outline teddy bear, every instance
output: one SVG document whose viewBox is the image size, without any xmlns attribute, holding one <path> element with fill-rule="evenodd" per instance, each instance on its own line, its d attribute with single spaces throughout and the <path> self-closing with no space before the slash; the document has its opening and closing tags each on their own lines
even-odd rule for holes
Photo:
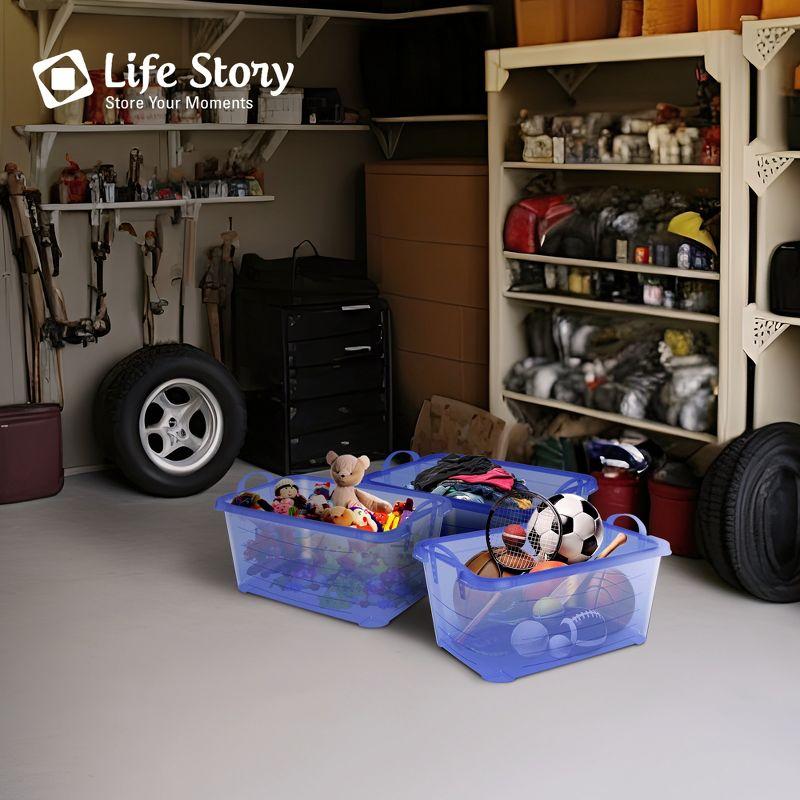
<svg viewBox="0 0 800 800">
<path fill-rule="evenodd" d="M 373 512 L 392 512 L 392 505 L 362 490 L 357 488 L 370 464 L 368 456 L 339 455 L 333 451 L 329 451 L 325 459 L 330 466 L 330 473 L 336 485 L 331 495 L 331 504 L 349 509 L 355 506 L 361 506 Z"/>
</svg>

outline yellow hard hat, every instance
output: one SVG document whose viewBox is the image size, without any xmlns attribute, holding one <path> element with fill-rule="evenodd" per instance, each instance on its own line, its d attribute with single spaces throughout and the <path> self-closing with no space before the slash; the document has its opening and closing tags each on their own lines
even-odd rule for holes
<svg viewBox="0 0 800 800">
<path fill-rule="evenodd" d="M 688 211 L 675 216 L 669 223 L 668 228 L 669 232 L 694 241 L 704 246 L 710 250 L 716 255 L 718 253 L 716 245 L 712 236 L 703 226 L 703 220 L 701 216 L 698 212 Z"/>
</svg>

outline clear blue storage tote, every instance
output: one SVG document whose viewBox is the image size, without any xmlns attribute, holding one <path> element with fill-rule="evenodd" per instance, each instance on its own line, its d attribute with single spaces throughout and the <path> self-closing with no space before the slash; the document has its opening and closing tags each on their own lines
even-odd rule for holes
<svg viewBox="0 0 800 800">
<path fill-rule="evenodd" d="M 425 595 L 424 572 L 413 556 L 414 546 L 421 540 L 439 537 L 444 516 L 451 508 L 450 500 L 432 495 L 414 496 L 414 513 L 390 533 L 373 533 L 322 522 L 233 505 L 232 499 L 244 490 L 250 477 L 260 475 L 268 481 L 248 490 L 272 498 L 279 477 L 260 472 L 242 478 L 236 492 L 218 498 L 214 507 L 225 515 L 238 588 L 242 591 L 356 623 L 364 627 L 382 627 Z M 302 495 L 309 496 L 320 481 L 319 475 L 291 476 Z M 383 489 L 371 493 L 393 504 L 406 498 L 405 493 Z"/>
<path fill-rule="evenodd" d="M 504 468 L 524 482 L 528 489 L 546 497 L 561 493 L 571 493 L 587 498 L 598 489 L 596 480 L 590 475 L 554 470 L 492 459 L 494 464 Z M 384 465 L 391 465 L 396 456 L 405 455 L 411 458 L 410 462 L 368 473 L 362 483 L 372 489 L 392 487 L 399 492 L 410 492 L 410 496 L 433 496 L 428 493 L 410 489 L 411 484 L 420 473 L 432 467 L 447 454 L 442 453 L 421 457 L 413 451 L 395 451 L 386 458 Z M 478 503 L 450 497 L 453 509 L 445 521 L 442 534 L 447 536 L 483 528 L 492 507 L 492 502 Z"/>
<path fill-rule="evenodd" d="M 632 645 L 645 643 L 660 560 L 671 553 L 666 541 L 647 535 L 642 522 L 629 515 L 614 515 L 605 524 L 604 542 L 610 542 L 618 533 L 625 533 L 629 540 L 608 557 L 536 573 L 500 579 L 476 576 L 464 563 L 486 547 L 484 530 L 420 542 L 413 555 L 423 563 L 437 643 L 488 681 L 504 682 Z M 628 516 L 639 525 L 639 532 L 626 531 L 613 525 L 619 516 Z"/>
</svg>

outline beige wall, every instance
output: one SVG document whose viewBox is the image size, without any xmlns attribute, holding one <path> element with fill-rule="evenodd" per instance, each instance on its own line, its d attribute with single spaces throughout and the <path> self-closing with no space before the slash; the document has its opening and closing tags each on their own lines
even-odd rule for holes
<svg viewBox="0 0 800 800">
<path fill-rule="evenodd" d="M 198 226 L 198 274 L 202 274 L 204 250 L 216 243 L 231 213 L 244 251 L 255 251 L 267 257 L 284 257 L 299 240 L 310 237 L 327 254 L 348 257 L 363 247 L 363 163 L 382 157 L 370 132 L 304 133 L 291 133 L 265 168 L 267 192 L 276 196 L 276 203 L 204 208 Z M 108 336 L 87 348 L 68 347 L 64 354 L 66 404 L 64 413 L 65 465 L 71 467 L 100 463 L 101 457 L 92 435 L 91 408 L 95 390 L 104 373 L 119 359 L 141 345 L 141 263 L 133 239 L 119 233 L 105 269 L 113 331 Z M 296 61 L 293 83 L 300 86 L 338 86 L 346 105 L 361 107 L 358 68 L 358 27 L 346 22 L 327 25 L 301 60 L 294 57 L 294 23 L 286 21 L 246 22 L 218 53 L 227 61 L 244 60 Z M 0 161 L 17 160 L 27 168 L 25 143 L 11 131 L 11 125 L 49 120 L 37 93 L 30 66 L 38 58 L 36 29 L 29 17 L 10 0 L 0 0 L 0 64 Z M 79 47 L 90 68 L 102 66 L 104 53 L 155 52 L 176 63 L 188 63 L 191 55 L 188 23 L 179 20 L 82 16 L 71 19 L 53 52 Z M 129 149 L 136 145 L 144 150 L 146 168 L 166 159 L 158 134 L 59 135 L 46 170 L 48 186 L 55 181 L 67 151 L 85 168 L 99 160 L 114 163 L 124 177 Z M 62 284 L 72 317 L 88 312 L 89 300 L 86 287 L 91 267 L 88 219 L 83 213 L 61 214 Z M 12 279 L 0 285 L 0 404 L 23 401 L 17 289 Z M 191 174 L 195 157 L 213 155 L 224 159 L 227 150 L 237 142 L 237 135 L 204 133 L 191 137 L 196 150 L 184 161 Z M 205 318 L 198 288 L 187 297 L 187 341 L 201 345 L 206 342 Z M 171 312 L 158 329 L 159 339 L 174 339 L 177 335 L 177 293 L 167 294 Z M 181 226 L 170 232 L 165 258 L 167 264 L 181 261 Z M 155 213 L 144 210 L 124 215 L 138 230 L 152 227 Z"/>
</svg>

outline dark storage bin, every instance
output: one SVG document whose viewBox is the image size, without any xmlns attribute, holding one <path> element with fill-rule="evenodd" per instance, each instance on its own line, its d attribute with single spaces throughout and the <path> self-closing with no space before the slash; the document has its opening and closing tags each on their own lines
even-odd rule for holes
<svg viewBox="0 0 800 800">
<path fill-rule="evenodd" d="M 248 413 L 248 432 L 242 456 L 253 463 L 281 474 L 324 467 L 326 453 L 333 448 L 382 459 L 392 448 L 391 402 L 390 321 L 387 303 L 378 298 L 350 298 L 343 303 L 304 306 L 271 304 L 268 293 L 251 281 L 236 279 L 233 296 L 234 371 L 245 393 Z"/>
<path fill-rule="evenodd" d="M 778 246 L 772 254 L 769 269 L 769 291 L 770 311 L 776 314 L 795 317 L 800 317 L 800 242 L 787 242 Z"/>
<path fill-rule="evenodd" d="M 25 404 L 0 407 L 0 504 L 18 502 L 52 496 L 62 490 L 64 477 L 63 470 L 61 423 L 61 410 L 57 404 Z"/>
</svg>

